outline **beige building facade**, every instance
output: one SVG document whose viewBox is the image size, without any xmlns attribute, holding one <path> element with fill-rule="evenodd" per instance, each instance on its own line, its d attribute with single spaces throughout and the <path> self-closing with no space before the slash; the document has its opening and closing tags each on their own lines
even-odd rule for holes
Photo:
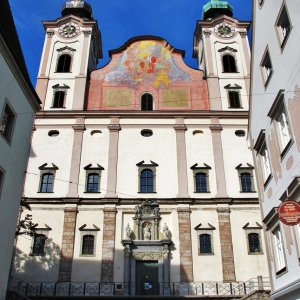
<svg viewBox="0 0 300 300">
<path fill-rule="evenodd" d="M 30 204 L 32 217 L 37 226 L 34 238 L 19 237 L 13 275 L 20 286 L 26 287 L 27 295 L 68 293 L 96 295 L 245 295 L 248 280 L 261 276 L 260 283 L 269 281 L 266 254 L 252 155 L 246 140 L 250 67 L 250 53 L 247 35 L 249 22 L 240 22 L 232 17 L 232 6 L 216 7 L 210 2 L 203 8 L 203 20 L 197 22 L 194 40 L 194 55 L 199 61 L 199 70 L 192 69 L 184 64 L 181 51 L 176 49 L 163 39 L 152 36 L 134 37 L 118 49 L 110 51 L 111 61 L 107 66 L 96 70 L 97 59 L 101 58 L 101 40 L 97 23 L 91 16 L 91 7 L 84 1 L 68 1 L 62 11 L 62 16 L 56 20 L 44 22 L 46 36 L 37 83 L 37 91 L 43 103 L 43 111 L 37 115 L 24 188 L 24 200 Z"/>
<path fill-rule="evenodd" d="M 261 202 L 263 220 L 266 232 L 267 249 L 269 266 L 272 282 L 272 299 L 300 299 L 299 236 L 299 224 L 292 226 L 286 225 L 279 220 L 277 209 L 282 203 L 288 200 L 293 200 L 299 203 L 299 107 L 299 81 L 300 75 L 298 46 L 300 33 L 299 28 L 299 2 L 291 0 L 292 1 L 253 1 L 254 14 L 253 49 L 250 116 L 249 135 L 253 150 L 257 173 L 258 189 Z"/>
</svg>

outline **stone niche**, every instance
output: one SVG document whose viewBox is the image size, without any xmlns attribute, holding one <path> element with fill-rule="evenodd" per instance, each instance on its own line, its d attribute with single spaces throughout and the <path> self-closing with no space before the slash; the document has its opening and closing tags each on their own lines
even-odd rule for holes
<svg viewBox="0 0 300 300">
<path fill-rule="evenodd" d="M 161 219 L 159 206 L 156 201 L 148 200 L 135 207 L 134 226 L 133 231 L 127 224 L 126 231 L 126 238 L 121 241 L 124 247 L 124 295 L 168 295 L 170 292 L 170 247 L 172 243 L 171 238 L 171 233 L 166 225 L 160 226 Z M 149 282 L 143 278 L 148 278 L 147 271 L 147 264 L 152 265 L 152 269 L 149 275 Z M 159 239 L 160 235 L 160 228 L 162 228 L 162 239 Z M 145 267 L 143 270 L 143 263 Z"/>
</svg>

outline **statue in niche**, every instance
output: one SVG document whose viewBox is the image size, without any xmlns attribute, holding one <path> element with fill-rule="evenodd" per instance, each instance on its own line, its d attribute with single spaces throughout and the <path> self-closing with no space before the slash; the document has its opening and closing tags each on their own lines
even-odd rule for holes
<svg viewBox="0 0 300 300">
<path fill-rule="evenodd" d="M 151 235 L 150 226 L 148 225 L 146 226 L 145 226 L 143 230 L 144 240 L 151 240 Z"/>
<path fill-rule="evenodd" d="M 163 230 L 163 238 L 166 239 L 170 239 L 171 235 L 171 232 L 166 224 L 167 223 L 164 223 Z"/>
<path fill-rule="evenodd" d="M 128 223 L 125 230 L 126 232 L 126 239 L 131 239 L 131 235 L 132 231 L 130 227 L 129 223 Z"/>
</svg>

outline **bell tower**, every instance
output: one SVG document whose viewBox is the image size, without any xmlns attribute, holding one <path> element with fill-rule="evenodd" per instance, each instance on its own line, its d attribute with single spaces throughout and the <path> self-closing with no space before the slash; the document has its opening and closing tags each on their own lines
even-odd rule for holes
<svg viewBox="0 0 300 300">
<path fill-rule="evenodd" d="M 46 34 L 42 56 L 36 86 L 36 90 L 42 102 L 43 110 L 84 110 L 87 82 L 90 72 L 95 69 L 99 58 L 102 58 L 101 35 L 98 26 L 97 21 L 93 19 L 91 6 L 85 1 L 77 0 L 65 2 L 62 8 L 61 17 L 53 21 L 44 21 L 43 23 Z"/>
<path fill-rule="evenodd" d="M 202 20 L 198 21 L 194 35 L 194 57 L 198 58 L 199 68 L 204 71 L 208 84 L 210 106 L 212 110 L 230 110 L 239 111 L 248 110 L 248 101 L 250 78 L 250 51 L 247 33 L 251 22 L 239 21 L 233 17 L 234 7 L 227 1 L 215 0 L 211 0 L 203 6 L 202 15 Z"/>
</svg>

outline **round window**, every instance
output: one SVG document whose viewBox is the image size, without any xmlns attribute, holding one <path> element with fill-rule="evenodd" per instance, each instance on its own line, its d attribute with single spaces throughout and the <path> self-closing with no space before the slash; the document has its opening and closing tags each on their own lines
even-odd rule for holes
<svg viewBox="0 0 300 300">
<path fill-rule="evenodd" d="M 193 135 L 202 134 L 203 134 L 203 131 L 201 130 L 194 130 L 193 133 Z"/>
<path fill-rule="evenodd" d="M 244 137 L 246 133 L 245 132 L 244 130 L 237 130 L 236 132 L 235 130 L 235 135 L 239 137 Z"/>
<path fill-rule="evenodd" d="M 144 137 L 149 137 L 153 135 L 153 134 L 152 130 L 148 129 L 145 129 L 141 131 L 141 135 Z"/>
<path fill-rule="evenodd" d="M 101 130 L 92 130 L 91 133 L 92 136 L 100 136 L 102 132 Z"/>
<path fill-rule="evenodd" d="M 48 136 L 53 137 L 55 137 L 59 135 L 59 131 L 57 130 L 51 130 L 48 132 Z"/>
</svg>

